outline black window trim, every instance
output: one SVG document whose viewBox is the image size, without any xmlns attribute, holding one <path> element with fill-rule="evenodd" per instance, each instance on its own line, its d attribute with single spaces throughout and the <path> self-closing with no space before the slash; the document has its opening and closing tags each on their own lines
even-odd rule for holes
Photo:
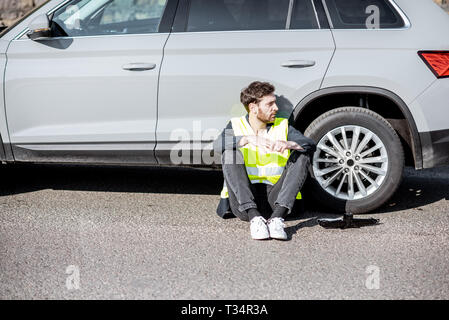
<svg viewBox="0 0 449 320">
<path fill-rule="evenodd" d="M 172 27 L 171 32 L 186 32 L 187 25 L 187 21 L 190 9 L 190 0 L 179 0 L 178 6 Z"/>
<path fill-rule="evenodd" d="M 168 1 L 165 8 L 159 24 L 158 33 L 170 33 L 176 14 L 176 13 L 178 6 L 180 0 L 166 0 Z"/>
<path fill-rule="evenodd" d="M 317 14 L 317 19 L 321 30 L 322 29 L 330 29 L 330 26 L 328 17 L 326 13 L 326 8 L 323 4 L 323 1 L 321 0 L 312 0 L 312 4 Z M 322 19 L 323 24 L 322 26 L 320 22 Z"/>
<path fill-rule="evenodd" d="M 306 0 L 310 2 L 313 8 L 315 16 L 315 20 L 318 26 L 318 28 L 314 29 L 301 29 L 289 28 L 291 27 L 285 29 L 291 30 L 301 31 L 312 31 L 317 30 L 330 29 L 329 26 L 328 19 L 324 10 L 324 6 L 321 4 L 321 0 Z M 292 11 L 292 12 L 288 13 L 290 14 L 290 19 L 291 21 L 291 17 L 295 11 L 296 6 L 299 1 L 302 1 L 300 0 L 294 0 Z M 321 23 L 320 20 L 323 20 L 324 24 Z M 320 6 L 316 5 L 320 3 Z"/>
<path fill-rule="evenodd" d="M 317 10 L 315 5 L 315 1 L 313 0 L 309 1 L 311 2 L 314 12 L 317 24 L 318 24 L 318 29 L 321 29 L 321 24 L 319 19 Z M 298 1 L 295 1 L 295 5 L 297 2 Z"/>
<path fill-rule="evenodd" d="M 287 24 L 291 24 L 291 17 L 294 11 L 294 9 L 298 0 L 292 0 L 293 4 L 291 9 L 289 3 L 289 10 L 285 28 L 281 29 L 271 30 L 273 29 L 265 30 L 238 30 L 196 31 L 186 31 L 187 29 L 188 19 L 190 10 L 191 0 L 179 0 L 178 7 L 171 31 L 175 33 L 182 33 L 189 32 L 187 33 L 214 32 L 249 32 L 272 31 L 285 31 L 289 30 L 296 31 L 313 31 L 325 29 L 330 29 L 328 22 L 325 26 L 321 26 L 319 17 L 324 18 L 326 23 L 329 20 L 324 11 L 324 4 L 322 8 L 317 8 L 314 2 L 317 1 L 322 1 L 320 0 L 309 0 L 314 8 L 316 14 L 315 16 L 316 22 L 319 28 L 315 29 L 296 29 L 287 27 Z"/>
</svg>

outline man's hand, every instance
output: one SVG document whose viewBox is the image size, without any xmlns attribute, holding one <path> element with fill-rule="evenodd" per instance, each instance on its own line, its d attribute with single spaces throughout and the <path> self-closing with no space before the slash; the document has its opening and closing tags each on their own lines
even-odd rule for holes
<svg viewBox="0 0 449 320">
<path fill-rule="evenodd" d="M 239 146 L 242 147 L 249 143 L 255 146 L 263 148 L 270 150 L 271 145 L 272 141 L 268 139 L 261 136 L 249 135 L 250 136 L 245 136 L 240 139 Z"/>
<path fill-rule="evenodd" d="M 288 149 L 291 150 L 303 150 L 303 149 L 300 145 L 295 142 L 291 141 L 286 141 L 278 140 L 276 141 L 272 141 L 272 144 L 270 150 L 276 152 L 282 153 L 286 150 Z"/>
<path fill-rule="evenodd" d="M 295 142 L 291 141 L 286 141 L 278 140 L 276 141 L 270 140 L 261 136 L 243 136 L 240 141 L 239 146 L 242 147 L 249 143 L 253 145 L 258 147 L 265 148 L 269 151 L 283 153 L 286 149 L 295 150 L 304 150 L 301 146 Z"/>
<path fill-rule="evenodd" d="M 288 147 L 288 149 L 293 150 L 300 150 L 298 151 L 304 150 L 299 144 L 293 141 L 287 141 Z"/>
</svg>

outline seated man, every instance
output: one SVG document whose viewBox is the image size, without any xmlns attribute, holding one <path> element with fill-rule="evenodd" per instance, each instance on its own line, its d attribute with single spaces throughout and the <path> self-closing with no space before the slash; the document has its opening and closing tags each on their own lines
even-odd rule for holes
<svg viewBox="0 0 449 320">
<path fill-rule="evenodd" d="M 222 193 L 228 193 L 230 209 L 234 215 L 244 221 L 250 221 L 250 230 L 252 238 L 257 240 L 272 238 L 286 240 L 287 235 L 284 229 L 284 218 L 289 214 L 307 176 L 310 156 L 315 150 L 315 143 L 288 124 L 288 119 L 275 117 L 278 109 L 274 92 L 274 86 L 268 83 L 255 81 L 241 92 L 240 100 L 249 114 L 239 118 L 232 118 L 214 144 L 215 152 L 221 152 L 222 167 L 225 183 L 225 187 Z"/>
</svg>

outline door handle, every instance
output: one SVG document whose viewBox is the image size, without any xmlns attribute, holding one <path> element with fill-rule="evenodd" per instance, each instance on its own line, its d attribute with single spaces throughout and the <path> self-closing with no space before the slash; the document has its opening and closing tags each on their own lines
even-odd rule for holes
<svg viewBox="0 0 449 320">
<path fill-rule="evenodd" d="M 314 66 L 316 63 L 315 61 L 307 60 L 288 60 L 290 61 L 285 61 L 281 63 L 282 68 L 283 67 L 294 68 L 301 68 Z"/>
<path fill-rule="evenodd" d="M 131 63 L 127 64 L 122 65 L 122 69 L 132 71 L 141 71 L 154 69 L 156 66 L 156 64 L 152 63 Z"/>
</svg>

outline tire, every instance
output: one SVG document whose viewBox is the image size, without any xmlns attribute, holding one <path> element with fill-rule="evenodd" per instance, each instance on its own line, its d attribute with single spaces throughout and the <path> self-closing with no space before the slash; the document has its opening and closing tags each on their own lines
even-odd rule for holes
<svg viewBox="0 0 449 320">
<path fill-rule="evenodd" d="M 318 201 L 334 211 L 358 214 L 370 212 L 383 205 L 394 193 L 401 182 L 404 165 L 404 152 L 399 138 L 392 126 L 380 115 L 367 109 L 356 107 L 341 107 L 327 112 L 313 121 L 305 131 L 305 135 L 314 140 L 317 145 L 310 170 L 311 178 L 310 184 L 312 196 Z M 357 143 L 353 143 L 354 138 Z"/>
</svg>

